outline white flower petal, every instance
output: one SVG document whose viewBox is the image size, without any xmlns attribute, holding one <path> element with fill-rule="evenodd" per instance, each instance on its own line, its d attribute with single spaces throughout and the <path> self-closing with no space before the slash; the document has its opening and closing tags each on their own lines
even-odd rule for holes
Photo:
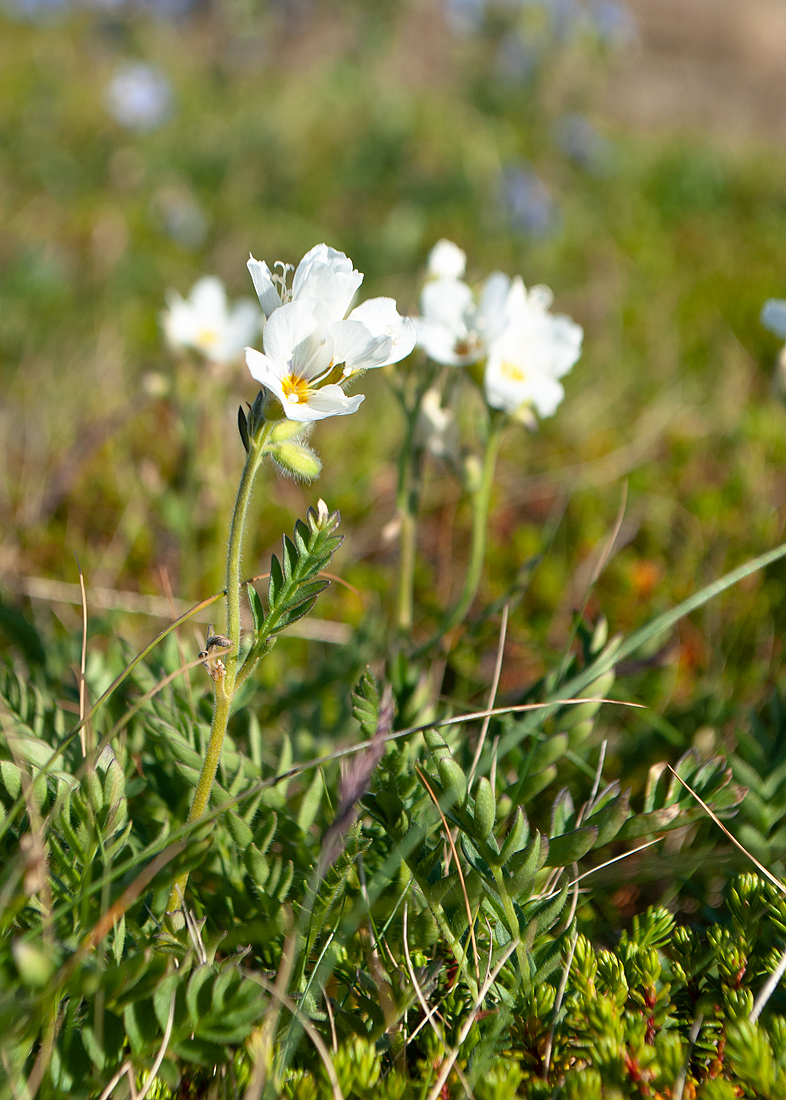
<svg viewBox="0 0 786 1100">
<path fill-rule="evenodd" d="M 558 314 L 550 317 L 550 340 L 552 361 L 551 370 L 552 375 L 558 378 L 569 372 L 580 357 L 583 338 L 583 328 L 566 315 Z"/>
<path fill-rule="evenodd" d="M 427 276 L 432 277 L 450 279 L 461 279 L 465 273 L 466 265 L 466 253 L 454 243 L 443 238 L 430 251 L 427 261 Z"/>
<path fill-rule="evenodd" d="M 511 415 L 517 415 L 527 408 L 533 407 L 540 417 L 552 416 L 564 397 L 564 390 L 560 382 L 549 374 L 525 370 L 519 365 L 496 355 L 490 355 L 484 378 L 484 391 L 488 405 L 502 410 Z"/>
<path fill-rule="evenodd" d="M 554 297 L 553 293 L 549 287 L 544 285 L 537 285 L 530 288 L 528 296 L 530 303 L 540 310 L 547 311 L 553 303 Z"/>
<path fill-rule="evenodd" d="M 276 393 L 276 395 L 283 399 L 283 392 L 281 388 L 282 374 L 282 366 L 254 348 L 246 347 L 245 352 L 246 363 L 253 378 L 262 385 Z"/>
<path fill-rule="evenodd" d="M 471 288 L 464 282 L 454 279 L 435 279 L 425 283 L 421 296 L 421 312 L 424 318 L 441 322 L 456 331 L 457 338 L 466 334 L 466 317 L 474 313 L 474 298 Z"/>
<path fill-rule="evenodd" d="M 227 308 L 227 297 L 223 282 L 216 276 L 206 276 L 199 279 L 193 286 L 189 295 L 189 301 L 196 312 L 210 318 L 224 318 Z"/>
<path fill-rule="evenodd" d="M 265 325 L 263 340 L 265 354 L 272 360 L 279 364 L 291 364 L 297 347 L 312 336 L 319 327 L 319 323 L 314 314 L 314 310 L 311 302 L 305 300 L 287 303 L 274 311 Z"/>
<path fill-rule="evenodd" d="M 348 375 L 358 371 L 381 366 L 389 361 L 393 343 L 391 337 L 384 335 L 373 335 L 362 322 L 352 317 L 346 320 L 332 323 L 329 330 L 333 340 L 333 359 L 336 365 L 345 364 L 344 373 Z"/>
<path fill-rule="evenodd" d="M 360 394 L 348 396 L 344 393 L 340 386 L 331 384 L 312 392 L 305 402 L 294 403 L 284 400 L 282 405 L 287 418 L 304 423 L 319 420 L 336 415 L 347 415 L 356 411 L 364 399 L 364 395 Z"/>
<path fill-rule="evenodd" d="M 479 312 L 484 341 L 488 344 L 500 334 L 508 319 L 506 310 L 507 302 L 511 287 L 511 278 L 504 273 L 497 271 L 487 277 L 483 285 L 480 296 Z"/>
<path fill-rule="evenodd" d="M 278 290 L 272 279 L 272 274 L 266 262 L 257 260 L 250 254 L 247 264 L 259 302 L 267 319 L 273 312 L 283 304 Z"/>
<path fill-rule="evenodd" d="M 352 300 L 363 280 L 363 275 L 353 268 L 351 260 L 343 253 L 322 244 L 310 250 L 297 267 L 292 282 L 293 299 L 313 298 L 318 301 L 317 313 L 324 322 L 343 319 L 346 315 Z"/>
<path fill-rule="evenodd" d="M 468 365 L 477 359 L 478 355 L 458 356 L 455 350 L 457 340 L 455 332 L 444 324 L 424 318 L 415 318 L 414 323 L 416 331 L 417 343 L 434 362 L 448 366 Z"/>
<path fill-rule="evenodd" d="M 400 361 L 408 356 L 414 348 L 417 338 L 415 326 L 411 318 L 401 316 L 398 312 L 394 298 L 379 297 L 363 302 L 351 312 L 349 320 L 360 320 L 374 336 L 388 336 L 392 342 L 389 355 L 381 365 L 388 365 Z"/>
<path fill-rule="evenodd" d="M 339 273 L 353 274 L 354 270 L 353 264 L 346 254 L 323 243 L 313 247 L 303 257 L 298 266 L 303 278 L 305 274 L 305 269 L 314 263 L 324 264 Z"/>
</svg>

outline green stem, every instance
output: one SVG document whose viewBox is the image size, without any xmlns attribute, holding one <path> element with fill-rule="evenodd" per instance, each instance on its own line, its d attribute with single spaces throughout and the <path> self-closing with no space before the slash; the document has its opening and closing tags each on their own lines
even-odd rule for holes
<svg viewBox="0 0 786 1100">
<path fill-rule="evenodd" d="M 226 612 L 226 632 L 232 647 L 225 658 L 225 671 L 214 679 L 214 709 L 209 742 L 188 818 L 188 824 L 201 818 L 207 810 L 218 767 L 234 695 L 240 639 L 240 571 L 246 519 L 254 483 L 273 424 L 265 423 L 250 446 L 240 481 L 230 528 L 227 563 Z M 181 909 L 183 896 L 188 879 L 188 872 L 184 872 L 174 881 L 167 907 L 167 914 L 175 914 Z"/>
<path fill-rule="evenodd" d="M 480 583 L 485 558 L 489 510 L 497 459 L 506 417 L 497 413 L 492 413 L 488 431 L 480 480 L 472 495 L 472 529 L 470 555 L 462 591 L 452 609 L 447 612 L 439 626 L 439 636 L 444 635 L 464 619 L 474 600 Z"/>
<path fill-rule="evenodd" d="M 413 404 L 409 406 L 404 394 L 399 394 L 406 421 L 405 434 L 399 457 L 396 502 L 401 525 L 399 536 L 399 568 L 397 602 L 397 625 L 400 632 L 405 633 L 411 629 L 413 621 L 413 600 L 417 534 L 417 514 L 419 506 L 420 456 L 416 454 L 415 435 L 417 420 L 424 390 L 422 386 L 416 392 Z"/>
<path fill-rule="evenodd" d="M 413 601 L 417 527 L 415 514 L 407 510 L 399 512 L 401 525 L 399 536 L 400 547 L 397 610 L 397 627 L 403 635 L 411 629 L 413 622 Z"/>
<path fill-rule="evenodd" d="M 529 965 L 526 949 L 521 941 L 521 930 L 513 902 L 507 889 L 501 867 L 492 866 L 492 871 L 509 925 L 509 930 L 512 937 L 519 940 L 516 950 L 516 954 L 521 976 L 522 984 L 525 990 L 529 990 L 531 983 Z"/>
</svg>

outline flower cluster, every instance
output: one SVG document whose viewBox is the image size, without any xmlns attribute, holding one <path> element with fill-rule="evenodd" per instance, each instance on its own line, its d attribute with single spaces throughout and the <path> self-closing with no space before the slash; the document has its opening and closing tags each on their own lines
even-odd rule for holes
<svg viewBox="0 0 786 1100">
<path fill-rule="evenodd" d="M 321 243 L 310 250 L 296 267 L 279 263 L 275 274 L 265 262 L 250 258 L 247 264 L 265 317 L 262 352 L 247 347 L 246 362 L 253 377 L 279 402 L 287 419 L 304 423 L 355 412 L 364 399 L 362 394 L 346 395 L 344 386 L 365 371 L 400 361 L 412 352 L 416 338 L 414 322 L 399 315 L 393 298 L 372 298 L 348 312 L 363 278 L 345 254 Z"/>
<path fill-rule="evenodd" d="M 421 317 L 416 320 L 418 342 L 430 358 L 443 365 L 458 366 L 485 363 L 483 389 L 489 405 L 524 420 L 531 420 L 533 411 L 542 418 L 553 415 L 565 394 L 560 379 L 571 370 L 581 353 L 583 329 L 565 315 L 549 313 L 554 296 L 546 286 L 536 286 L 527 291 L 520 277 L 513 278 L 496 271 L 485 280 L 477 296 L 463 279 L 466 262 L 465 252 L 448 240 L 440 240 L 428 257 L 427 276 L 421 298 Z"/>
</svg>

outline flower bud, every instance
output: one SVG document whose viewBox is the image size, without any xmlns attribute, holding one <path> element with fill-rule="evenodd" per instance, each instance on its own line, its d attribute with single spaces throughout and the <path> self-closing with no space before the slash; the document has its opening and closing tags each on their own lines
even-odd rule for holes
<svg viewBox="0 0 786 1100">
<path fill-rule="evenodd" d="M 462 767 L 451 757 L 439 760 L 438 765 L 439 776 L 445 791 L 451 795 L 455 803 L 463 806 L 467 796 L 467 780 Z"/>
<path fill-rule="evenodd" d="M 477 836 L 484 841 L 488 838 L 494 825 L 496 817 L 496 802 L 491 784 L 486 777 L 480 777 L 475 795 L 474 820 Z"/>
<path fill-rule="evenodd" d="M 269 452 L 283 470 L 300 479 L 311 481 L 318 476 L 322 467 L 321 461 L 311 449 L 304 445 L 289 441 L 285 441 L 279 444 Z"/>
<path fill-rule="evenodd" d="M 284 442 L 296 440 L 298 436 L 301 436 L 308 431 L 310 426 L 299 422 L 287 419 L 277 421 L 272 429 L 268 438 L 271 445 L 275 445 Z"/>
<path fill-rule="evenodd" d="M 20 977 L 25 986 L 32 988 L 41 988 L 50 980 L 54 967 L 54 959 L 39 946 L 16 939 L 11 946 L 12 954 Z"/>
</svg>

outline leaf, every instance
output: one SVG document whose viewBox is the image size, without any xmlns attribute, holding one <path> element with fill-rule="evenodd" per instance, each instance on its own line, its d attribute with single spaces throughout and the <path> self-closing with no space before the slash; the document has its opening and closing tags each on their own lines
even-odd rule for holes
<svg viewBox="0 0 786 1100">
<path fill-rule="evenodd" d="M 298 812 L 297 821 L 298 826 L 303 833 L 307 833 L 313 824 L 320 807 L 324 789 L 324 782 L 321 770 L 317 769 L 307 790 L 304 795 Z"/>
<path fill-rule="evenodd" d="M 288 536 L 284 535 L 282 541 L 283 546 L 282 563 L 285 581 L 290 582 L 296 574 L 299 562 L 299 556 L 296 548 L 293 542 Z"/>
<path fill-rule="evenodd" d="M 238 428 L 245 451 L 248 453 L 250 445 L 249 439 L 247 418 L 242 406 L 241 404 L 238 409 Z"/>
<path fill-rule="evenodd" d="M 560 835 L 575 827 L 575 811 L 572 798 L 567 788 L 563 788 L 558 793 L 554 801 L 552 808 L 550 832 L 550 839 Z"/>
<path fill-rule="evenodd" d="M 212 1004 L 212 983 L 216 976 L 215 967 L 206 963 L 196 968 L 191 975 L 186 988 L 185 1001 L 188 1014 L 192 1027 L 196 1027 L 199 1021 L 207 1015 Z"/>
<path fill-rule="evenodd" d="M 580 859 L 594 847 L 598 836 L 598 829 L 594 826 L 585 826 L 554 838 L 549 838 L 549 850 L 546 860 L 546 865 L 554 867 L 565 867 Z"/>
<path fill-rule="evenodd" d="M 281 566 L 277 558 L 274 554 L 271 559 L 271 564 L 268 588 L 268 601 L 271 608 L 275 605 L 284 586 L 284 577 Z"/>
<path fill-rule="evenodd" d="M 252 614 L 254 638 L 256 639 L 263 625 L 265 617 L 265 610 L 256 588 L 249 582 L 247 585 L 247 591 L 249 606 Z"/>
<path fill-rule="evenodd" d="M 615 838 L 630 815 L 630 791 L 628 790 L 600 809 L 588 816 L 586 821 L 598 829 L 598 837 L 594 847 L 600 847 Z"/>
<path fill-rule="evenodd" d="M 367 667 L 360 681 L 352 694 L 352 703 L 353 715 L 358 722 L 364 735 L 368 738 L 373 737 L 377 728 L 380 701 L 380 697 L 376 682 L 371 670 Z"/>
</svg>

